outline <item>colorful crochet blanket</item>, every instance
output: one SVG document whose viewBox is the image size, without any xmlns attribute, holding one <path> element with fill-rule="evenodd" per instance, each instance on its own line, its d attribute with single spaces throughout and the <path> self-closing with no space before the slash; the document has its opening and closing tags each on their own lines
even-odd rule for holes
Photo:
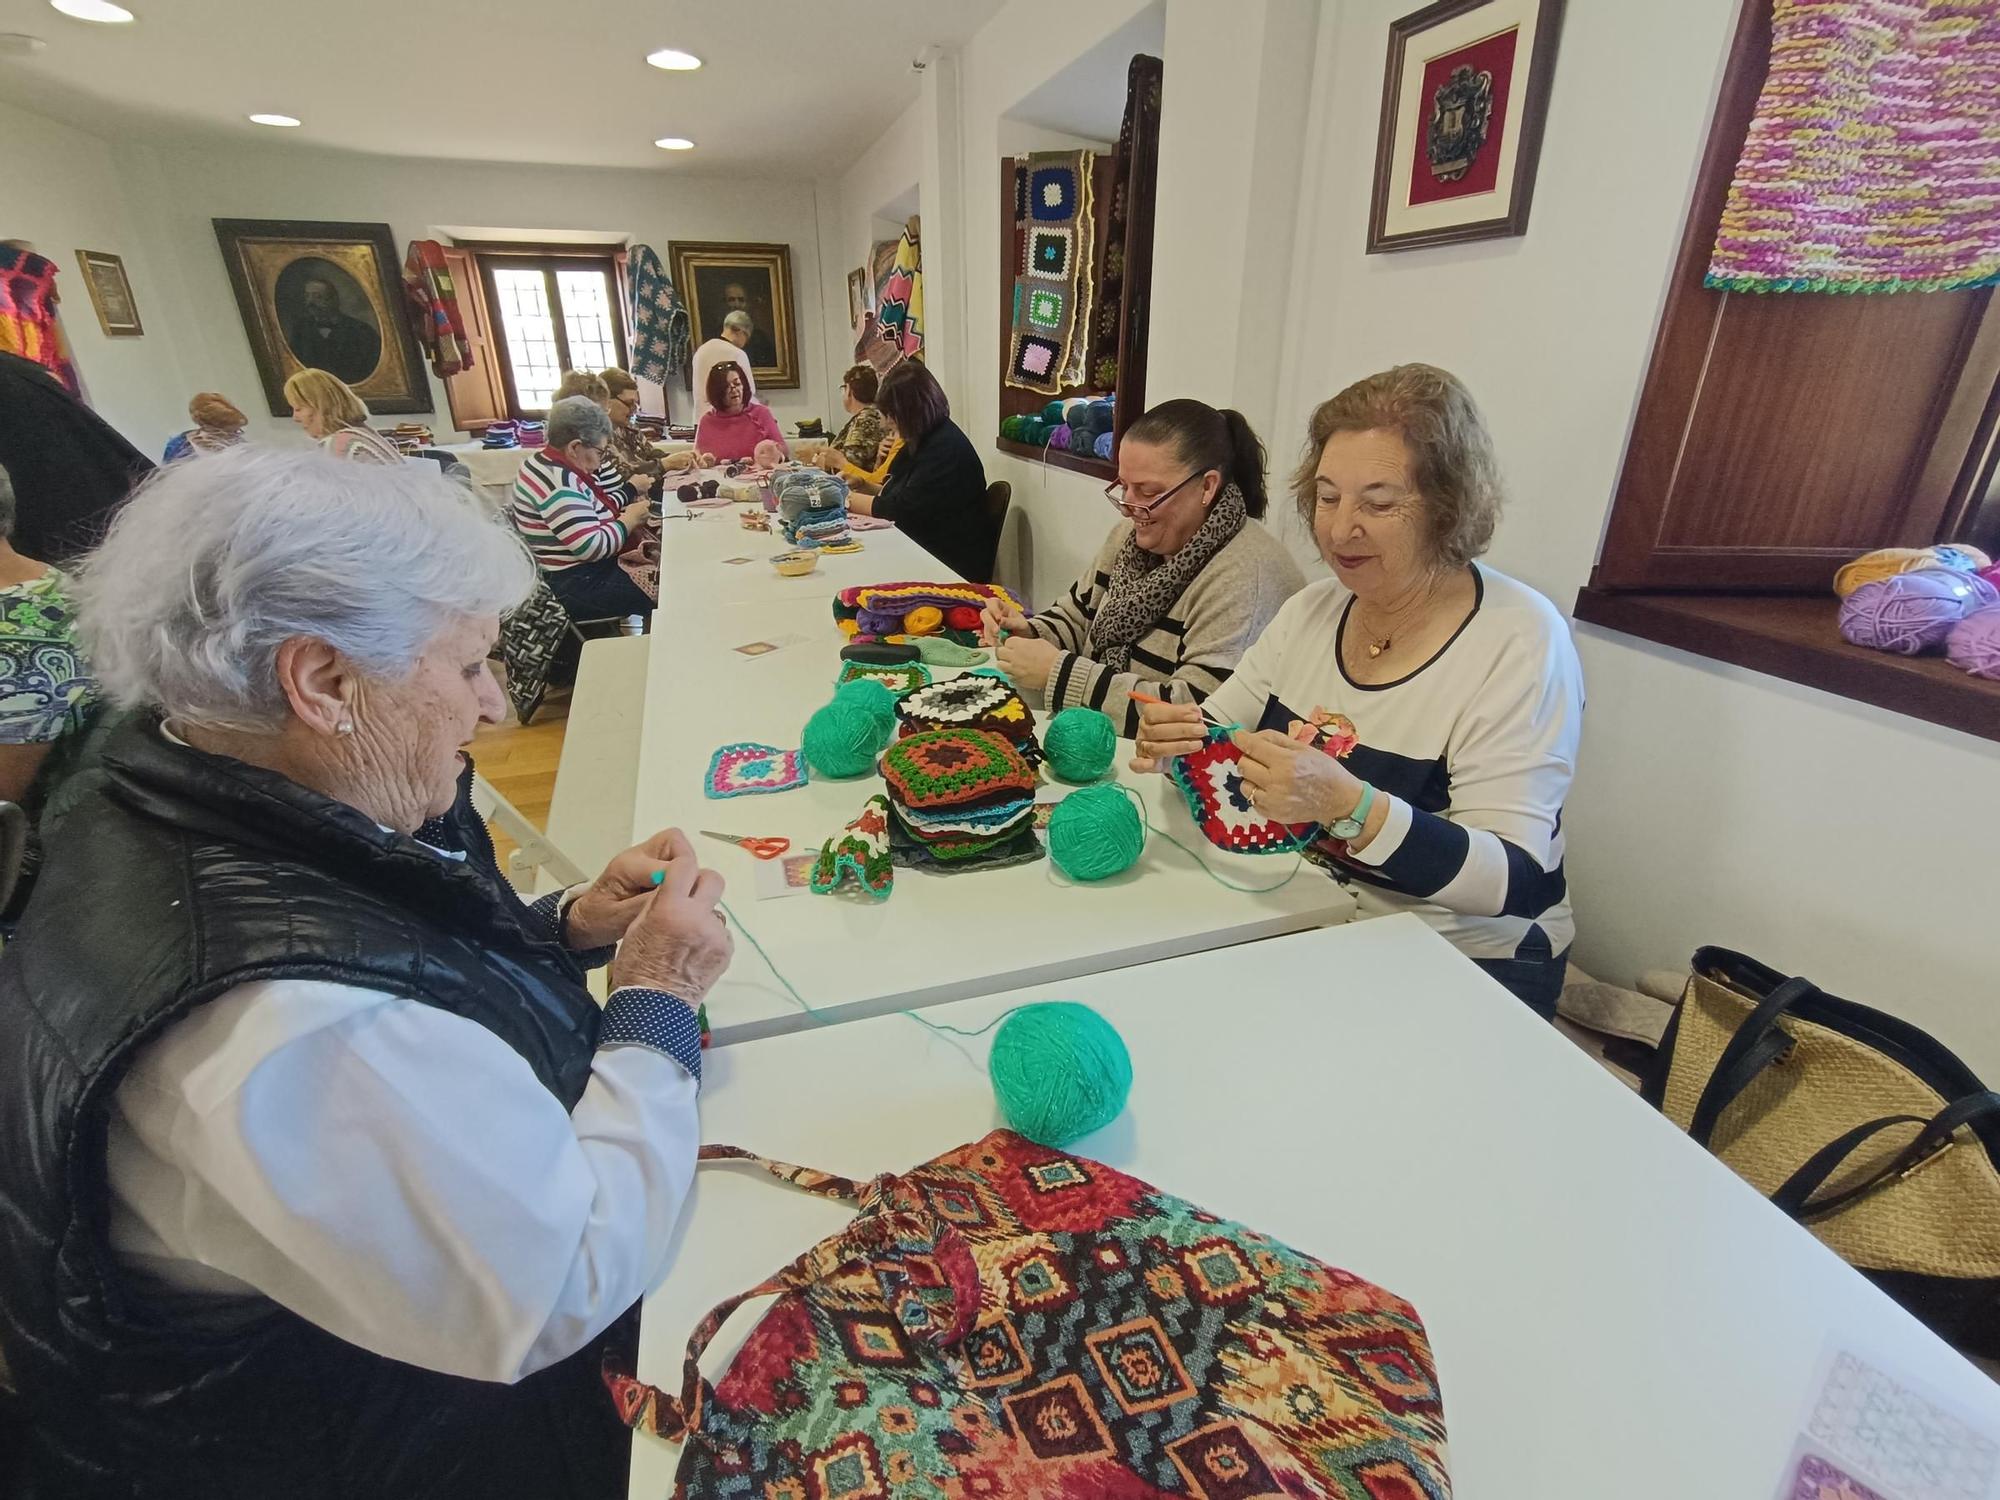
<svg viewBox="0 0 2000 1500">
<path fill-rule="evenodd" d="M 867 800 L 862 811 L 841 833 L 823 843 L 808 880 L 812 892 L 829 895 L 850 880 L 873 899 L 885 899 L 892 893 L 893 875 L 888 836 L 889 804 L 885 797 L 878 793 Z"/>
<path fill-rule="evenodd" d="M 608 1362 L 606 1380 L 627 1423 L 673 1441 L 685 1439 L 673 1496 L 836 1497 L 978 1496 L 1204 1500 L 1321 1496 L 1366 1500 L 1445 1500 L 1451 1493 L 1444 1414 L 1434 1357 L 1416 1308 L 1380 1287 L 1102 1164 L 998 1131 L 900 1174 L 859 1181 L 765 1160 L 733 1146 L 703 1147 L 703 1162 L 753 1163 L 802 1191 L 859 1205 L 855 1220 L 766 1280 L 717 1306 L 691 1333 L 677 1393 L 644 1384 Z M 753 1297 L 776 1298 L 712 1387 L 698 1363 L 733 1311 Z"/>
<path fill-rule="evenodd" d="M 937 609 L 949 630 L 976 629 L 978 612 L 989 600 L 1003 600 L 1025 614 L 1025 602 L 1003 586 L 991 584 L 927 582 L 894 582 L 845 588 L 836 595 L 833 608 L 836 621 L 853 620 L 860 634 L 882 636 L 904 633 L 904 619 L 916 608 Z M 950 612 L 962 608 L 971 610 L 971 627 L 951 625 Z"/>
<path fill-rule="evenodd" d="M 628 252 L 630 304 L 628 325 L 632 330 L 632 373 L 655 384 L 665 385 L 687 370 L 691 347 L 691 325 L 688 310 L 655 251 L 649 245 L 633 245 Z"/>
<path fill-rule="evenodd" d="M 2000 7 L 1963 0 L 1773 0 L 1770 68 L 1725 205 L 1706 285 L 1736 291 L 1886 292 L 1974 287 L 2000 283 Z"/>
<path fill-rule="evenodd" d="M 1092 180 L 1095 155 L 1090 151 L 1036 152 L 1014 166 L 1015 233 L 1019 236 L 1019 275 L 1015 278 L 1005 383 L 1050 395 L 1083 383 L 1089 343 L 1090 309 L 1094 289 Z"/>
<path fill-rule="evenodd" d="M 987 805 L 1034 793 L 1039 778 L 1012 743 L 1000 735 L 982 729 L 952 728 L 914 732 L 891 743 L 882 754 L 880 768 L 894 804 L 917 811 Z"/>
<path fill-rule="evenodd" d="M 1255 810 L 1241 782 L 1239 751 L 1226 731 L 1211 727 L 1204 749 L 1173 760 L 1167 771 L 1185 799 L 1203 834 L 1216 846 L 1230 852 L 1248 854 L 1280 853 L 1301 850 L 1316 832 L 1316 824 L 1288 825 L 1271 820 Z"/>
</svg>

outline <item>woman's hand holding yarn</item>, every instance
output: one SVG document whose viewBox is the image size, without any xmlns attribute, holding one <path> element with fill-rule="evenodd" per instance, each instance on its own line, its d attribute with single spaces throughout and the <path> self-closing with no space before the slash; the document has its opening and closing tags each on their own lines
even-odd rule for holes
<svg viewBox="0 0 2000 1500">
<path fill-rule="evenodd" d="M 676 859 L 695 859 L 691 844 L 678 829 L 667 829 L 613 857 L 601 873 L 565 910 L 563 934 L 566 947 L 585 952 L 621 941 L 656 889 L 655 875 Z"/>
<path fill-rule="evenodd" d="M 1019 692 L 1026 693 L 1043 692 L 1061 654 L 1059 647 L 1032 634 L 1012 634 L 998 646 L 996 658 L 997 664 Z"/>
<path fill-rule="evenodd" d="M 1200 750 L 1206 742 L 1206 723 L 1201 709 L 1197 705 L 1161 702 L 1141 704 L 1139 732 L 1136 741 L 1136 752 L 1130 766 L 1136 773 L 1158 772 L 1171 760 Z"/>
<path fill-rule="evenodd" d="M 1272 730 L 1237 733 L 1231 738 L 1239 751 L 1242 782 L 1255 810 L 1279 822 L 1293 824 L 1333 822 L 1352 811 L 1361 794 L 1361 783 L 1339 761 L 1315 747 Z"/>
<path fill-rule="evenodd" d="M 678 851 L 660 871 L 660 882 L 630 925 L 609 970 L 612 989 L 631 986 L 663 990 L 696 1007 L 727 968 L 733 953 L 733 937 L 717 908 L 725 886 L 720 873 L 701 868 L 683 834 L 672 832 Z"/>
<path fill-rule="evenodd" d="M 981 645 L 989 648 L 999 644 L 1001 631 L 1013 634 L 1027 634 L 1033 632 L 1029 619 L 1007 601 L 995 599 L 987 602 L 982 608 L 979 637 Z"/>
</svg>

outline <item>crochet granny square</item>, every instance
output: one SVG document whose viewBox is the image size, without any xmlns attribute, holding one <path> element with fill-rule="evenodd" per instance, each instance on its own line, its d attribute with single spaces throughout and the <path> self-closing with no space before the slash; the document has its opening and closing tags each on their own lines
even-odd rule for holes
<svg viewBox="0 0 2000 1500">
<path fill-rule="evenodd" d="M 863 679 L 877 681 L 894 693 L 901 695 L 930 684 L 933 676 L 921 661 L 895 664 L 849 661 L 844 663 L 836 682 L 836 687 L 851 681 Z"/>
<path fill-rule="evenodd" d="M 954 808 L 1006 799 L 1036 790 L 1037 775 L 1005 737 L 981 729 L 949 728 L 920 731 L 896 740 L 882 753 L 881 771 L 896 805 L 917 809 Z"/>
<path fill-rule="evenodd" d="M 1255 810 L 1241 781 L 1239 750 L 1226 735 L 1211 728 L 1209 741 L 1201 750 L 1174 760 L 1168 772 L 1186 799 L 1191 813 L 1206 837 L 1218 847 L 1230 852 L 1249 854 L 1279 853 L 1301 849 L 1314 833 L 1315 824 L 1288 825 L 1273 821 Z"/>
<path fill-rule="evenodd" d="M 817 894 L 831 894 L 849 879 L 874 899 L 887 899 L 893 888 L 893 868 L 890 856 L 888 800 L 879 793 L 869 798 L 860 814 L 842 832 L 822 845 L 809 879 L 810 889 Z"/>
<path fill-rule="evenodd" d="M 746 742 L 722 747 L 714 753 L 705 778 L 705 794 L 712 799 L 743 795 L 784 791 L 806 784 L 808 777 L 802 752 Z"/>
</svg>

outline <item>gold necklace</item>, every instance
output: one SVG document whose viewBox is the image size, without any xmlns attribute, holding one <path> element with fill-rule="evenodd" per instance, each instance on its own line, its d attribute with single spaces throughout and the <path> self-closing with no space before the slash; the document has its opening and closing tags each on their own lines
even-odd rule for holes
<svg viewBox="0 0 2000 1500">
<path fill-rule="evenodd" d="M 1374 638 L 1366 636 L 1366 627 L 1363 625 L 1367 656 L 1371 661 L 1378 658 L 1394 644 L 1394 635 L 1403 627 L 1399 624 L 1393 628 L 1391 633 L 1380 638 Z M 1441 583 L 1433 583 L 1432 587 L 1418 603 L 1416 607 L 1419 612 L 1433 600 L 1442 587 Z"/>
</svg>

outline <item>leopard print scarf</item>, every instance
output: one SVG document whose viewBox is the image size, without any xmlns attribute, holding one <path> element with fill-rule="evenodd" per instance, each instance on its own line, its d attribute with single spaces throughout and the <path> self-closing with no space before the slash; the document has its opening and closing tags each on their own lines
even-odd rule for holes
<svg viewBox="0 0 2000 1500">
<path fill-rule="evenodd" d="M 1088 638 L 1089 656 L 1115 673 L 1128 671 L 1132 646 L 1165 616 L 1198 573 L 1238 534 L 1247 519 L 1243 495 L 1233 482 L 1223 488 L 1198 530 L 1179 551 L 1162 558 L 1141 550 L 1136 541 L 1136 530 L 1128 534 L 1114 563 L 1107 591 L 1091 623 Z"/>
</svg>

